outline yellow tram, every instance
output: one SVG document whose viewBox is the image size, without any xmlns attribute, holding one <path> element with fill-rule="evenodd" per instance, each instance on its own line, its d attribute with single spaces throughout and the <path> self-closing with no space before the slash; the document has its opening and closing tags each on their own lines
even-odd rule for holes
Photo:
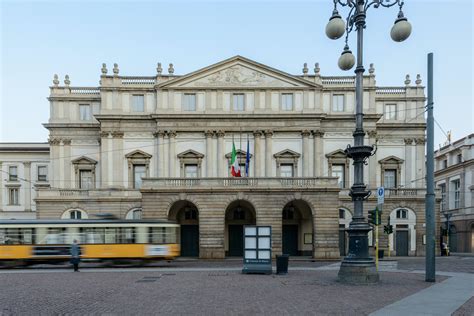
<svg viewBox="0 0 474 316">
<path fill-rule="evenodd" d="M 81 259 L 96 259 L 116 262 L 125 260 L 138 262 L 162 259 L 170 260 L 180 255 L 179 236 L 179 225 L 168 221 L 146 220 L 116 220 L 108 219 L 90 220 L 0 220 L 0 263 L 7 266 L 45 262 L 57 262 L 66 261 L 70 259 L 69 249 L 74 240 L 77 240 L 81 250 Z"/>
</svg>

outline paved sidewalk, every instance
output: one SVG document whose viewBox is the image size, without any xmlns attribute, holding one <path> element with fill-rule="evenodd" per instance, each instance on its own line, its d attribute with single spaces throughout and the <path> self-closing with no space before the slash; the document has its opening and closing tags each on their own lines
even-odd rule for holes
<svg viewBox="0 0 474 316">
<path fill-rule="evenodd" d="M 465 303 L 474 296 L 474 275 L 466 273 L 458 273 L 438 272 L 437 275 L 451 276 L 448 279 L 434 285 L 394 303 L 387 306 L 369 315 L 372 316 L 401 315 L 451 315 Z M 412 273 L 425 273 L 425 271 L 413 271 Z"/>
</svg>

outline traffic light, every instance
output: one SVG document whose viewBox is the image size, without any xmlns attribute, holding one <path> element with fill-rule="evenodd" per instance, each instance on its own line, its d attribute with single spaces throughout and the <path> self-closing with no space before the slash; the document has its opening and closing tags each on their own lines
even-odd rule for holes
<svg viewBox="0 0 474 316">
<path fill-rule="evenodd" d="M 372 210 L 369 210 L 368 213 L 368 223 L 371 224 L 376 225 L 376 217 L 377 219 L 376 209 Z"/>
<path fill-rule="evenodd" d="M 382 222 L 381 218 L 382 212 L 382 211 L 377 208 L 376 209 L 376 220 L 377 218 L 376 224 L 377 226 L 381 224 Z"/>
<path fill-rule="evenodd" d="M 393 225 L 384 225 L 384 233 L 388 235 L 393 233 Z"/>
</svg>

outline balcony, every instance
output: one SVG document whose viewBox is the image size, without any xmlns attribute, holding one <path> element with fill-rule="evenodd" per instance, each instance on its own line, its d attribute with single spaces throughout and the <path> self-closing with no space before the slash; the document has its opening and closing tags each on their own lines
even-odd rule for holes
<svg viewBox="0 0 474 316">
<path fill-rule="evenodd" d="M 403 200 L 410 199 L 425 199 L 426 192 L 426 188 L 397 188 L 395 189 L 385 189 L 385 199 L 405 199 Z M 349 193 L 349 189 L 342 189 L 339 194 L 339 197 L 344 199 L 345 198 L 350 199 Z M 375 200 L 377 195 L 376 194 L 376 189 L 371 189 L 371 195 L 368 200 Z M 437 189 L 436 194 L 436 198 L 440 198 L 441 196 Z"/>
<path fill-rule="evenodd" d="M 142 194 L 137 190 L 125 189 L 94 189 L 90 190 L 84 189 L 59 189 L 39 188 L 37 191 L 37 199 L 78 200 L 109 198 L 113 199 L 116 198 L 121 198 L 140 199 Z"/>
</svg>

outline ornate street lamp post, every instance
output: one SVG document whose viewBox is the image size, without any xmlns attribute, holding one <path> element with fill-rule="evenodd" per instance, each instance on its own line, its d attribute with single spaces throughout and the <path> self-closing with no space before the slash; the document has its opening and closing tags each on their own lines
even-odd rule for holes
<svg viewBox="0 0 474 316">
<path fill-rule="evenodd" d="M 342 70 L 350 70 L 354 65 L 356 60 L 348 45 L 348 36 L 355 27 L 357 34 L 357 65 L 355 70 L 356 76 L 356 126 L 353 134 L 354 146 L 348 146 L 345 152 L 349 158 L 353 159 L 354 171 L 354 183 L 350 190 L 350 195 L 354 203 L 354 217 L 348 228 L 349 242 L 348 254 L 342 261 L 338 276 L 340 281 L 348 283 L 375 283 L 380 279 L 375 267 L 375 261 L 369 256 L 368 247 L 368 233 L 371 229 L 363 215 L 363 201 L 369 197 L 371 192 L 367 190 L 363 177 L 363 168 L 369 157 L 375 153 L 375 146 L 364 146 L 363 113 L 363 75 L 364 71 L 363 62 L 363 32 L 365 25 L 366 13 L 371 6 L 375 8 L 399 5 L 399 12 L 391 31 L 391 36 L 394 41 L 401 42 L 408 38 L 411 32 L 411 25 L 404 16 L 402 10 L 404 0 L 334 0 L 334 6 L 333 13 L 326 27 L 326 34 L 331 39 L 338 39 L 346 33 L 344 49 L 337 63 Z M 337 11 L 337 4 L 350 9 L 345 23 Z"/>
</svg>

